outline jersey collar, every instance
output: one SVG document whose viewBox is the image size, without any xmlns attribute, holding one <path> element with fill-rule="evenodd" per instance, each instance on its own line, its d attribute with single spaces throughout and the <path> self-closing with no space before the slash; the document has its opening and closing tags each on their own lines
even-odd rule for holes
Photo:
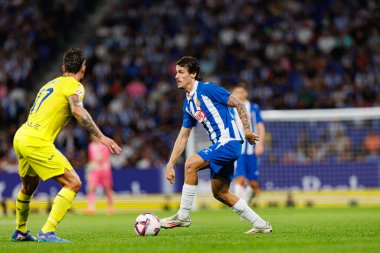
<svg viewBox="0 0 380 253">
<path fill-rule="evenodd" d="M 187 99 L 190 100 L 194 95 L 197 89 L 198 83 L 200 83 L 196 80 L 195 80 L 193 88 L 188 94 L 187 92 Z"/>
</svg>

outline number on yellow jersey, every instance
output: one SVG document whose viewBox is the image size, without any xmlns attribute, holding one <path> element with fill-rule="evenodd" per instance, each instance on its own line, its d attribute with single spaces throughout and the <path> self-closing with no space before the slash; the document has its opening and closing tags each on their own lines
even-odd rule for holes
<svg viewBox="0 0 380 253">
<path fill-rule="evenodd" d="M 46 88 L 48 89 L 43 89 L 39 92 L 33 105 L 29 113 L 36 113 L 40 107 L 43 102 L 53 93 L 54 89 L 52 88 Z M 35 107 L 36 108 L 35 112 L 34 111 Z"/>
</svg>

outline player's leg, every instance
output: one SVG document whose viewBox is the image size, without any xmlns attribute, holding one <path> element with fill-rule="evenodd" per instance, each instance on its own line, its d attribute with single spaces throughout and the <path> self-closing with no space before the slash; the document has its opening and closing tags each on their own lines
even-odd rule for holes
<svg viewBox="0 0 380 253">
<path fill-rule="evenodd" d="M 108 205 L 107 210 L 107 214 L 111 215 L 112 213 L 113 215 L 113 185 L 112 170 L 110 169 L 104 171 L 103 185 L 107 199 L 107 203 Z"/>
<path fill-rule="evenodd" d="M 249 221 L 254 227 L 246 233 L 257 233 L 259 232 L 264 233 L 268 233 L 272 231 L 271 225 L 265 221 L 256 213 L 249 207 L 245 201 L 241 199 L 230 191 L 229 190 L 230 182 L 223 178 L 216 175 L 211 181 L 212 190 L 214 197 L 224 204 L 231 208 L 235 213 L 239 214 L 240 217 Z"/>
<path fill-rule="evenodd" d="M 246 200 L 246 165 L 245 167 L 246 161 L 245 157 L 247 146 L 247 141 L 245 141 L 242 145 L 241 151 L 242 150 L 241 154 L 236 161 L 234 165 L 235 165 L 234 180 L 235 180 L 234 193 L 239 197 L 245 200 Z"/>
<path fill-rule="evenodd" d="M 21 177 L 22 185 L 22 186 L 18 194 L 16 201 L 16 229 L 20 231 L 25 233 L 27 230 L 26 224 L 28 219 L 30 209 L 29 206 L 31 200 L 33 195 L 39 184 L 40 178 L 37 176 L 32 177 L 28 176 L 24 176 L 26 177 Z"/>
<path fill-rule="evenodd" d="M 16 230 L 12 236 L 11 240 L 16 242 L 21 241 L 36 241 L 37 239 L 28 232 L 27 227 L 27 223 L 30 210 L 30 202 L 33 196 L 33 195 L 39 184 L 40 178 L 37 176 L 26 176 L 24 177 L 20 177 L 22 182 L 22 186 L 17 196 L 16 203 Z"/>
<path fill-rule="evenodd" d="M 204 169 L 208 166 L 208 162 L 203 160 L 202 157 L 197 154 L 195 154 L 188 158 L 185 164 L 185 181 L 182 192 L 180 209 L 179 210 L 178 215 L 181 220 L 187 220 L 195 198 L 196 193 L 196 189 L 198 182 L 198 178 L 197 171 Z"/>
<path fill-rule="evenodd" d="M 235 180 L 234 178 L 235 182 L 234 191 L 237 196 L 244 200 L 246 200 L 246 182 L 245 173 L 246 175 L 245 168 L 244 164 L 245 166 L 244 160 L 245 162 L 245 156 L 243 155 L 241 155 L 238 159 L 235 164 L 235 175 L 234 173 Z"/>
<path fill-rule="evenodd" d="M 96 199 L 95 192 L 98 185 L 99 187 L 101 178 L 100 179 L 99 171 L 95 169 L 92 169 L 92 170 L 88 172 L 87 183 L 87 199 L 88 205 L 86 210 L 86 214 L 88 215 L 92 215 L 95 211 L 95 203 Z"/>
<path fill-rule="evenodd" d="M 113 206 L 113 191 L 112 187 L 108 186 L 103 189 L 105 189 L 105 193 L 107 198 L 107 214 L 109 215 L 113 214 L 114 211 Z"/>
<path fill-rule="evenodd" d="M 259 182 L 256 180 L 249 180 L 246 189 L 247 203 L 249 204 L 252 200 L 260 191 Z"/>
<path fill-rule="evenodd" d="M 60 184 L 62 188 L 58 193 L 53 203 L 52 209 L 46 222 L 44 226 L 42 227 L 41 232 L 44 234 L 48 233 L 55 232 L 56 227 L 61 220 L 62 220 L 69 209 L 74 198 L 79 191 L 82 184 L 79 177 L 76 172 L 72 169 L 65 169 L 64 174 L 56 176 L 51 178 Z"/>
<path fill-rule="evenodd" d="M 248 183 L 246 189 L 246 193 L 247 203 L 249 204 L 254 197 L 259 193 L 260 189 L 258 181 L 259 172 L 258 167 L 258 163 L 257 156 L 254 154 L 250 155 L 247 155 L 246 160 L 247 158 L 247 169 L 246 176 L 248 180 Z"/>
<path fill-rule="evenodd" d="M 209 163 L 206 159 L 206 161 L 198 154 L 194 154 L 186 160 L 185 165 L 185 184 L 192 185 L 197 185 L 198 183 L 198 177 L 197 172 L 201 170 L 206 169 L 209 164 Z"/>
<path fill-rule="evenodd" d="M 62 153 L 56 149 L 53 143 L 46 142 L 39 140 L 33 140 L 33 144 L 30 149 L 27 155 L 28 161 L 36 174 L 43 180 L 52 179 L 58 182 L 63 187 L 58 193 L 55 199 L 47 221 L 37 235 L 39 242 L 68 242 L 60 238 L 55 235 L 55 229 L 57 225 L 63 218 L 70 207 L 71 203 L 81 186 L 81 182 L 78 176 L 73 169 L 71 165 Z"/>
<path fill-rule="evenodd" d="M 248 206 L 246 202 L 231 192 L 229 191 L 230 183 L 232 179 L 234 171 L 234 163 L 240 155 L 241 147 L 241 143 L 237 141 L 231 141 L 217 147 L 210 160 L 210 171 L 212 191 L 215 198 L 231 208 L 235 212 L 239 214 L 241 218 L 248 220 L 254 227 L 248 232 L 251 233 L 258 232 L 267 233 L 272 231 L 270 224 L 266 222 Z"/>
<path fill-rule="evenodd" d="M 27 229 L 27 221 L 29 216 L 30 208 L 30 202 L 33 196 L 33 195 L 39 184 L 40 179 L 30 165 L 25 157 L 25 152 L 27 155 L 28 151 L 24 145 L 18 145 L 21 143 L 27 143 L 23 141 L 20 142 L 16 134 L 13 145 L 16 154 L 18 158 L 19 170 L 19 174 L 22 182 L 22 186 L 17 196 L 16 203 L 16 229 L 11 237 L 11 241 L 17 242 L 24 241 L 36 241 L 37 239 L 33 236 L 30 233 Z"/>
<path fill-rule="evenodd" d="M 189 215 L 191 208 L 195 198 L 197 183 L 198 185 L 198 180 L 197 171 L 204 169 L 208 166 L 208 161 L 203 160 L 202 156 L 195 154 L 188 158 L 185 164 L 185 182 L 183 186 L 181 200 L 180 208 L 177 214 L 175 215 L 161 220 L 161 227 L 166 228 L 182 227 L 186 227 L 190 226 L 191 222 Z"/>
<path fill-rule="evenodd" d="M 214 198 L 218 200 L 229 207 L 231 207 L 236 204 L 239 200 L 240 198 L 236 195 L 229 191 L 230 183 L 224 179 L 221 178 L 217 176 L 215 176 L 211 181 L 211 185 L 212 191 Z"/>
<path fill-rule="evenodd" d="M 94 214 L 95 210 L 95 198 L 96 200 L 95 192 L 96 188 L 93 182 L 90 178 L 87 182 L 87 199 L 88 205 L 86 210 L 86 214 L 89 215 L 90 215 Z M 91 175 L 90 176 L 91 178 Z"/>
</svg>

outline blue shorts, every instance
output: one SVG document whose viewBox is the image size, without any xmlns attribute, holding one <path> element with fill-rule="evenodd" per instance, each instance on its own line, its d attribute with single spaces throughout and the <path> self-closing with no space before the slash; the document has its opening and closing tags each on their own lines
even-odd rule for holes
<svg viewBox="0 0 380 253">
<path fill-rule="evenodd" d="M 215 144 L 202 150 L 197 153 L 204 161 L 209 161 L 210 171 L 210 176 L 212 180 L 217 176 L 222 178 L 230 182 L 232 180 L 234 172 L 234 164 L 240 155 L 242 146 L 241 142 L 236 140 L 232 140 L 222 145 L 220 142 L 215 143 Z"/>
<path fill-rule="evenodd" d="M 249 180 L 258 180 L 259 173 L 258 166 L 258 160 L 256 155 L 254 154 L 246 155 L 248 154 L 242 154 L 238 159 L 236 162 L 235 175 L 235 177 L 243 176 Z"/>
</svg>

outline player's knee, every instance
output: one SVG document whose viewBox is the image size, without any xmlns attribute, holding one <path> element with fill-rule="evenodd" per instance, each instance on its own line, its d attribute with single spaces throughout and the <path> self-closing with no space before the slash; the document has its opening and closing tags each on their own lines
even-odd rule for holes
<svg viewBox="0 0 380 253">
<path fill-rule="evenodd" d="M 193 162 L 190 161 L 192 160 L 187 160 L 185 163 L 185 174 L 189 174 L 196 173 L 196 168 Z"/>
<path fill-rule="evenodd" d="M 213 194 L 214 198 L 222 202 L 223 202 L 223 201 L 225 198 L 225 193 L 222 191 L 215 191 L 217 192 L 213 192 Z"/>
<path fill-rule="evenodd" d="M 23 183 L 23 185 L 21 189 L 24 195 L 25 194 L 29 196 L 33 195 L 33 194 L 36 190 L 39 184 L 39 180 L 37 177 L 36 179 L 28 181 L 27 183 Z"/>
<path fill-rule="evenodd" d="M 236 177 L 235 182 L 237 184 L 242 185 L 240 186 L 245 186 L 245 177 Z"/>
<path fill-rule="evenodd" d="M 82 183 L 80 179 L 75 179 L 77 180 L 73 180 L 70 185 L 71 190 L 77 193 L 78 192 L 79 192 L 82 186 Z"/>
<path fill-rule="evenodd" d="M 218 200 L 220 200 L 220 196 L 218 192 L 213 192 L 213 197 Z"/>
<path fill-rule="evenodd" d="M 259 188 L 259 183 L 256 181 L 250 181 L 249 183 L 250 187 L 256 190 L 260 189 Z"/>
<path fill-rule="evenodd" d="M 30 196 L 33 195 L 33 194 L 35 191 L 37 187 L 33 185 L 30 184 L 28 185 L 23 186 L 21 190 L 23 194 Z"/>
</svg>

